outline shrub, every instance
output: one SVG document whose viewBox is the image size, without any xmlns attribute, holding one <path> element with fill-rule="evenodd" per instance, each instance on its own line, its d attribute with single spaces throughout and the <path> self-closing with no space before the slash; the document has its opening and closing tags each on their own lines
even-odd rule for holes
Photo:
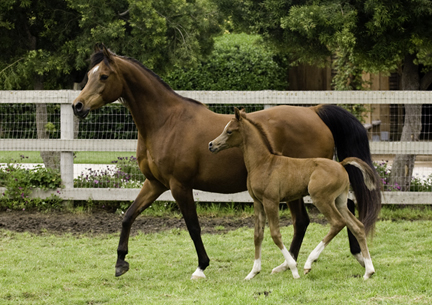
<svg viewBox="0 0 432 305">
<path fill-rule="evenodd" d="M 258 35 L 236 34 L 228 34 L 216 38 L 214 49 L 207 61 L 200 62 L 194 69 L 186 69 L 179 67 L 169 74 L 165 79 L 175 90 L 284 90 L 287 86 L 286 67 L 282 64 L 276 61 L 274 53 L 267 49 L 262 42 L 262 38 Z"/>
<path fill-rule="evenodd" d="M 21 164 L 16 161 L 12 161 L 5 166 L 0 167 L 0 186 L 6 187 L 6 191 L 2 194 L 3 196 L 0 200 L 0 205 L 2 208 L 17 209 L 36 208 L 40 210 L 59 206 L 61 200 L 56 196 L 52 196 L 47 199 L 33 198 L 32 200 L 29 196 L 33 189 L 37 188 L 45 190 L 61 188 L 61 176 L 59 171 L 48 168 L 38 165 L 32 169 L 26 169 Z M 21 160 L 27 157 L 21 156 Z"/>
</svg>

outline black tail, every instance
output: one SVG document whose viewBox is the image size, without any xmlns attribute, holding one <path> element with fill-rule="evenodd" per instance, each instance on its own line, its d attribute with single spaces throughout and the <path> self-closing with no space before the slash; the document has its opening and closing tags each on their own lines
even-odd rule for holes
<svg viewBox="0 0 432 305">
<path fill-rule="evenodd" d="M 360 122 L 353 115 L 343 108 L 333 105 L 321 105 L 316 107 L 316 111 L 318 115 L 329 128 L 332 133 L 335 143 L 336 153 L 339 160 L 343 160 L 348 157 L 356 157 L 364 161 L 373 169 L 376 176 L 377 186 L 375 190 L 369 191 L 363 180 L 363 176 L 360 170 L 352 166 L 347 166 L 346 169 L 349 175 L 351 186 L 354 192 L 357 201 L 359 212 L 359 217 L 365 227 L 366 232 L 373 232 L 374 227 L 378 217 L 381 207 L 381 198 L 378 174 L 373 165 L 371 157 L 369 143 L 366 130 Z"/>
</svg>

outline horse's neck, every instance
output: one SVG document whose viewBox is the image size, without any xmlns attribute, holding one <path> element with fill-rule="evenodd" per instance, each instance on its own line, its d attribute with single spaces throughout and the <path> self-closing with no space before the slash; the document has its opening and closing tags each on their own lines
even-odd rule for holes
<svg viewBox="0 0 432 305">
<path fill-rule="evenodd" d="M 126 61 L 123 65 L 123 69 L 128 71 L 123 73 L 125 84 L 124 98 L 131 113 L 137 127 L 143 137 L 145 138 L 162 127 L 167 122 L 171 116 L 175 115 L 178 110 L 185 109 L 185 105 L 181 105 L 182 101 L 181 97 L 177 96 L 173 91 L 163 85 L 154 75 L 142 68 L 138 67 L 134 64 Z"/>
<path fill-rule="evenodd" d="M 249 122 L 243 122 L 242 131 L 243 142 L 241 146 L 241 149 L 243 153 L 245 164 L 249 172 L 257 168 L 261 165 L 265 163 L 265 160 L 270 159 L 272 155 L 269 149 L 264 141 L 263 136 L 259 130 Z"/>
</svg>

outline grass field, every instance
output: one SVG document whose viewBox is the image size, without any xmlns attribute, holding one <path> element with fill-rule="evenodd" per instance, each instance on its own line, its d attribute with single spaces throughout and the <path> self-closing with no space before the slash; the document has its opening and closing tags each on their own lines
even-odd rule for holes
<svg viewBox="0 0 432 305">
<path fill-rule="evenodd" d="M 135 152 L 76 152 L 75 155 L 74 163 L 79 164 L 110 164 L 112 161 L 117 160 L 117 157 L 128 157 L 137 155 Z M 16 160 L 22 163 L 43 163 L 41 156 L 39 151 L 0 151 L 0 163 L 7 163 L 12 161 L 10 160 Z M 29 157 L 21 160 L 21 156 Z"/>
<path fill-rule="evenodd" d="M 362 279 L 364 270 L 349 253 L 345 229 L 340 233 L 325 250 L 308 275 L 301 275 L 300 279 L 294 281 L 290 272 L 274 275 L 270 275 L 271 269 L 283 262 L 282 254 L 272 242 L 267 228 L 263 248 L 263 271 L 252 281 L 243 281 L 253 264 L 253 230 L 244 228 L 218 235 L 202 235 L 211 261 L 211 266 L 206 270 L 207 280 L 191 281 L 190 276 L 196 267 L 196 254 L 188 233 L 182 230 L 174 230 L 153 234 L 139 234 L 131 238 L 128 259 L 132 269 L 120 278 L 113 277 L 118 235 L 89 236 L 53 235 L 47 232 L 43 235 L 32 235 L 28 233 L 14 233 L 0 229 L 0 304 L 315 304 L 432 304 L 432 221 L 380 221 L 377 225 L 376 235 L 369 245 L 376 272 L 372 278 L 366 281 Z M 308 229 L 299 258 L 299 265 L 301 269 L 308 255 L 326 233 L 329 227 L 314 223 Z M 292 235 L 292 226 L 281 229 L 286 243 Z"/>
</svg>

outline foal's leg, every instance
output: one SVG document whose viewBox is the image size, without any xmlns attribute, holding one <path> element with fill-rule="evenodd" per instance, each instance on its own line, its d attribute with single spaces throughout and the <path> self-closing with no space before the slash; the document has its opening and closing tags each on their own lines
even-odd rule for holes
<svg viewBox="0 0 432 305">
<path fill-rule="evenodd" d="M 318 245 L 310 254 L 304 266 L 304 275 L 310 272 L 313 262 L 316 261 L 321 253 L 328 244 L 345 226 L 345 222 L 338 210 L 336 208 L 334 202 L 327 200 L 317 199 L 311 198 L 314 204 L 327 219 L 329 222 L 331 227 L 329 232 Z"/>
<path fill-rule="evenodd" d="M 343 199 L 337 198 L 336 201 L 336 206 L 344 218 L 345 218 L 347 227 L 351 230 L 353 234 L 356 238 L 359 244 L 361 249 L 361 253 L 364 263 L 365 271 L 364 278 L 365 280 L 371 277 L 375 272 L 367 245 L 366 236 L 364 226 L 348 209 L 346 205 L 346 201 L 343 201 Z"/>
<path fill-rule="evenodd" d="M 203 244 L 201 236 L 201 230 L 196 209 L 195 203 L 193 197 L 192 189 L 186 187 L 180 183 L 175 181 L 176 182 L 170 182 L 170 188 L 173 196 L 179 206 L 183 216 L 189 233 L 194 243 L 195 248 L 198 256 L 198 266 L 196 270 L 192 275 L 191 279 L 200 279 L 205 278 L 204 270 L 209 266 L 210 261 Z"/>
<path fill-rule="evenodd" d="M 264 209 L 262 203 L 254 199 L 254 212 L 255 216 L 254 229 L 254 236 L 255 254 L 255 258 L 253 267 L 251 272 L 247 276 L 244 280 L 249 280 L 255 277 L 261 270 L 261 251 L 262 243 L 264 235 L 265 224 L 266 218 Z"/>
<path fill-rule="evenodd" d="M 294 259 L 283 244 L 279 226 L 279 201 L 264 200 L 263 203 L 268 220 L 269 224 L 270 230 L 271 235 L 274 242 L 280 249 L 285 259 L 285 262 L 272 270 L 272 274 L 277 273 L 290 269 L 294 278 L 299 278 L 296 261 Z"/>
<path fill-rule="evenodd" d="M 115 268 L 115 276 L 121 276 L 129 270 L 129 264 L 124 260 L 128 252 L 128 244 L 131 227 L 137 216 L 154 202 L 163 192 L 167 190 L 162 184 L 157 181 L 153 180 L 146 179 L 140 192 L 135 200 L 131 206 L 130 206 L 125 215 L 122 222 L 122 226 L 119 243 L 117 251 L 118 256 Z"/>
</svg>

